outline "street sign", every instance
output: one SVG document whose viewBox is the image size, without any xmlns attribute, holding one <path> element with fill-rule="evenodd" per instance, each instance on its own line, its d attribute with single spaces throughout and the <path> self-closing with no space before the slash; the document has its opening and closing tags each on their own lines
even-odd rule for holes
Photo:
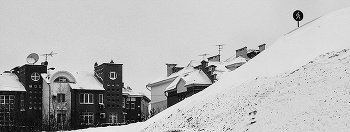
<svg viewBox="0 0 350 132">
<path fill-rule="evenodd" d="M 297 21 L 301 21 L 303 18 L 303 14 L 300 10 L 296 10 L 293 14 L 293 18 Z"/>
<path fill-rule="evenodd" d="M 293 14 L 293 18 L 297 21 L 298 25 L 299 28 L 299 20 L 300 22 L 303 18 L 303 14 L 300 10 L 296 10 Z"/>
</svg>

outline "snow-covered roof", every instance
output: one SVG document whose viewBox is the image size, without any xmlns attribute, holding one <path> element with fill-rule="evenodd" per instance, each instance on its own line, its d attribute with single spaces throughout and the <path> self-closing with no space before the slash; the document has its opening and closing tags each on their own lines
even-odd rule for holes
<svg viewBox="0 0 350 132">
<path fill-rule="evenodd" d="M 146 100 L 150 101 L 150 100 L 144 93 L 140 92 L 136 92 L 132 90 L 127 88 L 124 88 L 122 89 L 123 95 L 127 95 L 129 97 L 141 97 L 146 98 Z"/>
<path fill-rule="evenodd" d="M 246 63 L 247 61 L 247 59 L 243 57 L 239 56 L 238 57 L 234 56 L 231 57 L 224 61 L 224 65 L 229 66 L 227 65 L 231 65 L 237 63 Z"/>
<path fill-rule="evenodd" d="M 81 71 L 79 72 L 77 72 L 73 73 L 74 78 L 75 76 L 76 82 L 77 83 L 70 83 L 70 85 L 72 89 L 85 90 L 106 90 L 102 87 L 104 86 L 95 78 L 94 73 L 95 72 Z"/>
<path fill-rule="evenodd" d="M 189 64 L 181 70 L 177 72 L 173 73 L 170 75 L 166 77 L 162 77 L 151 82 L 146 86 L 150 86 L 155 84 L 160 83 L 164 81 L 174 79 L 180 75 L 190 72 L 191 72 L 196 68 L 193 68 L 199 65 L 201 65 L 201 63 L 195 60 L 191 60 Z"/>
<path fill-rule="evenodd" d="M 15 74 L 11 73 L 1 73 L 0 76 L 0 91 L 26 91 L 25 88 L 19 80 L 17 76 Z"/>
<path fill-rule="evenodd" d="M 194 70 L 196 71 L 192 72 L 189 74 L 183 77 L 183 79 L 186 81 L 185 86 L 185 87 L 191 85 L 208 85 L 212 84 L 212 83 L 208 76 L 201 70 Z"/>
<path fill-rule="evenodd" d="M 197 69 L 191 72 L 187 73 L 186 73 L 177 77 L 165 90 L 165 91 L 169 91 L 175 89 L 180 81 L 183 80 L 185 81 L 185 87 L 191 85 L 208 85 L 212 84 L 211 80 L 209 78 L 202 70 L 197 70 Z"/>
</svg>

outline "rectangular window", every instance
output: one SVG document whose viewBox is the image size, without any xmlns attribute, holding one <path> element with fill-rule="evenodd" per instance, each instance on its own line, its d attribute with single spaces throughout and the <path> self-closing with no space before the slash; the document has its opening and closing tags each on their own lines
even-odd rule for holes
<svg viewBox="0 0 350 132">
<path fill-rule="evenodd" d="M 13 125 L 14 111 L 14 95 L 0 95 L 0 126 L 3 125 Z"/>
<path fill-rule="evenodd" d="M 117 114 L 116 113 L 113 113 L 109 114 L 109 123 L 117 123 Z"/>
<path fill-rule="evenodd" d="M 126 103 L 126 107 L 125 105 L 126 109 L 129 109 L 129 103 Z"/>
<path fill-rule="evenodd" d="M 81 119 L 82 117 L 82 124 L 88 125 L 92 125 L 94 121 L 94 116 L 93 112 L 82 112 Z"/>
<path fill-rule="evenodd" d="M 65 98 L 65 94 L 59 93 L 57 95 L 57 102 L 65 102 L 66 101 Z"/>
<path fill-rule="evenodd" d="M 135 109 L 135 103 L 131 103 L 131 109 Z"/>
<path fill-rule="evenodd" d="M 65 113 L 58 113 L 57 116 L 57 123 L 60 124 L 64 124 L 65 123 L 66 115 Z M 41 109 L 41 108 L 40 107 L 40 109 Z"/>
<path fill-rule="evenodd" d="M 80 94 L 80 98 L 79 101 L 80 99 L 80 104 L 93 104 L 93 94 L 89 93 L 82 93 Z"/>
<path fill-rule="evenodd" d="M 103 104 L 103 94 L 99 94 L 99 104 Z"/>
<path fill-rule="evenodd" d="M 135 97 L 131 97 L 131 101 L 136 101 L 136 98 Z"/>
<path fill-rule="evenodd" d="M 122 102 L 123 104 L 123 108 L 125 108 L 125 98 L 124 97 Z"/>
</svg>

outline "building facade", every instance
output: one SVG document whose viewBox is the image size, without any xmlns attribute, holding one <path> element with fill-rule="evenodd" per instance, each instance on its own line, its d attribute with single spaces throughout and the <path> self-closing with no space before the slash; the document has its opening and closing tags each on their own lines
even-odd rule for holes
<svg viewBox="0 0 350 132">
<path fill-rule="evenodd" d="M 126 123 L 130 123 L 141 122 L 147 120 L 149 116 L 149 108 L 148 110 L 150 100 L 147 96 L 142 93 L 138 92 L 134 92 L 129 88 L 124 88 L 123 92 L 125 104 L 123 107 L 124 108 L 125 120 Z"/>
<path fill-rule="evenodd" d="M 21 121 L 23 121 L 26 114 L 25 107 L 24 97 L 26 93 L 24 86 L 20 83 L 18 78 L 15 74 L 11 73 L 4 73 L 0 74 L 0 131 L 17 131 L 16 126 L 25 126 L 25 124 Z"/>
</svg>

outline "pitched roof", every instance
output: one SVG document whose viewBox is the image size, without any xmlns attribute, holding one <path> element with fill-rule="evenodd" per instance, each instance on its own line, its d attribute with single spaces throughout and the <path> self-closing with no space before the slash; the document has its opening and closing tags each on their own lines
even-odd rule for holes
<svg viewBox="0 0 350 132">
<path fill-rule="evenodd" d="M 237 63 L 243 63 L 247 62 L 247 59 L 245 58 L 240 56 L 236 57 L 237 56 L 233 56 L 224 61 L 224 63 L 226 66 L 231 65 Z"/>
<path fill-rule="evenodd" d="M 85 90 L 106 90 L 102 87 L 104 86 L 95 78 L 94 73 L 95 72 L 81 71 L 79 72 L 77 72 L 73 73 L 74 78 L 75 76 L 76 82 L 77 83 L 70 83 L 70 85 L 72 89 Z"/>
<path fill-rule="evenodd" d="M 185 82 L 185 87 L 191 85 L 208 85 L 212 84 L 211 80 L 209 78 L 202 70 L 197 70 L 197 69 L 193 71 L 182 75 L 177 77 L 165 90 L 165 91 L 169 91 L 175 89 L 178 83 L 182 80 L 186 81 Z"/>
<path fill-rule="evenodd" d="M 191 73 L 186 76 L 185 76 L 182 78 L 186 81 L 185 86 L 185 87 L 191 85 L 208 85 L 212 84 L 212 83 L 208 76 L 201 70 L 197 70 Z"/>
<path fill-rule="evenodd" d="M 170 75 L 166 77 L 162 77 L 153 81 L 148 84 L 147 85 L 147 86 L 151 86 L 156 84 L 161 83 L 165 81 L 174 79 L 179 76 L 184 74 L 187 73 L 194 71 L 195 70 L 194 66 L 195 67 L 201 64 L 200 62 L 193 60 L 191 60 L 189 64 L 181 70 L 177 72 L 173 73 Z"/>
<path fill-rule="evenodd" d="M 26 91 L 25 88 L 19 80 L 17 76 L 15 74 L 11 73 L 1 73 L 0 76 L 0 91 Z"/>
</svg>

